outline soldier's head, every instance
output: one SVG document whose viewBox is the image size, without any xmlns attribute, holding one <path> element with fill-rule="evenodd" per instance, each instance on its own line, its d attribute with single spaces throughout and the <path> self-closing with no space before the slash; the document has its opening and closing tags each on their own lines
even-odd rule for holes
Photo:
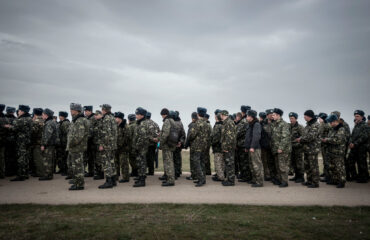
<svg viewBox="0 0 370 240">
<path fill-rule="evenodd" d="M 0 104 L 0 112 L 1 114 L 4 110 L 5 109 L 5 105 L 4 104 Z"/>
<path fill-rule="evenodd" d="M 337 116 L 338 115 L 332 114 L 326 118 L 326 121 L 333 127 L 337 127 L 335 126 L 339 125 L 339 120 Z"/>
<path fill-rule="evenodd" d="M 14 114 L 16 110 L 14 107 L 7 106 L 6 109 L 6 113 L 9 115 L 14 115 Z"/>
<path fill-rule="evenodd" d="M 168 115 L 169 117 L 170 112 L 167 108 L 163 108 L 160 113 L 160 115 L 161 115 L 163 119 L 167 117 Z"/>
<path fill-rule="evenodd" d="M 259 115 L 259 121 L 262 122 L 266 119 L 267 116 L 265 112 L 260 112 Z"/>
<path fill-rule="evenodd" d="M 59 120 L 62 121 L 63 121 L 68 117 L 68 113 L 63 111 L 60 111 L 58 115 L 59 116 Z"/>
<path fill-rule="evenodd" d="M 146 115 L 146 119 L 151 119 L 151 112 L 147 112 Z"/>
<path fill-rule="evenodd" d="M 205 114 L 205 119 L 208 120 L 209 120 L 210 115 L 209 114 Z"/>
<path fill-rule="evenodd" d="M 227 110 L 222 110 L 220 114 L 222 121 L 225 121 L 229 116 L 229 114 Z"/>
<path fill-rule="evenodd" d="M 304 112 L 304 117 L 305 121 L 309 122 L 310 121 L 313 119 L 317 118 L 316 117 L 315 112 L 314 114 L 313 110 L 308 110 Z"/>
<path fill-rule="evenodd" d="M 283 110 L 282 110 L 278 108 L 274 108 L 272 114 L 273 121 L 274 119 L 275 121 L 281 119 L 281 118 L 283 114 Z"/>
<path fill-rule="evenodd" d="M 256 120 L 257 118 L 257 112 L 254 110 L 249 110 L 247 113 L 247 121 L 250 123 Z"/>
<path fill-rule="evenodd" d="M 42 115 L 43 111 L 43 109 L 41 108 L 33 108 L 33 112 L 34 118 L 40 117 Z"/>
<path fill-rule="evenodd" d="M 25 115 L 23 114 L 28 114 L 30 109 L 31 108 L 27 105 L 19 105 L 18 111 L 16 112 L 18 112 L 17 115 L 20 116 Z"/>
<path fill-rule="evenodd" d="M 355 123 L 359 123 L 359 122 L 363 121 L 363 119 L 365 115 L 364 111 L 360 110 L 356 110 L 355 112 L 354 110 L 354 119 Z"/>
<path fill-rule="evenodd" d="M 327 120 L 328 115 L 325 113 L 319 113 L 318 118 L 319 116 L 319 122 L 322 123 L 327 123 L 326 118 Z"/>
<path fill-rule="evenodd" d="M 103 104 L 101 105 L 100 105 L 103 116 L 104 115 L 111 113 L 111 105 L 107 104 Z"/>
<path fill-rule="evenodd" d="M 88 117 L 93 113 L 93 106 L 85 106 L 83 107 L 84 111 L 84 115 Z"/>
<path fill-rule="evenodd" d="M 198 118 L 204 118 L 207 113 L 207 109 L 202 107 L 198 107 L 197 110 Z"/>
<path fill-rule="evenodd" d="M 273 115 L 272 117 L 273 113 L 273 109 L 268 109 L 264 112 L 266 112 L 266 118 L 270 120 L 271 122 L 273 119 Z"/>
<path fill-rule="evenodd" d="M 251 107 L 247 105 L 242 105 L 240 109 L 241 111 L 242 117 L 246 116 L 247 112 L 251 109 Z"/>
<path fill-rule="evenodd" d="M 169 116 L 171 119 L 175 119 L 176 117 L 176 112 L 171 110 L 169 112 Z M 163 117 L 163 116 L 162 115 L 162 117 Z"/>
<path fill-rule="evenodd" d="M 215 115 L 215 120 L 216 122 L 221 121 L 221 117 L 220 114 L 221 110 L 220 109 L 216 109 L 214 113 Z"/>
<path fill-rule="evenodd" d="M 338 118 L 339 120 L 341 116 L 341 113 L 338 111 L 334 111 L 330 114 L 333 115 L 333 114 L 336 115 Z"/>
<path fill-rule="evenodd" d="M 124 118 L 124 114 L 121 112 L 115 112 L 114 115 L 116 122 L 118 125 L 121 124 Z"/>
<path fill-rule="evenodd" d="M 238 122 L 243 118 L 242 112 L 238 112 L 237 114 L 236 112 L 235 121 Z"/>
<path fill-rule="evenodd" d="M 289 114 L 289 118 L 292 125 L 296 124 L 298 118 L 298 114 L 294 112 L 290 112 Z"/>
<path fill-rule="evenodd" d="M 42 114 L 42 118 L 45 120 L 49 118 L 54 118 L 54 112 L 51 110 L 47 108 L 45 108 Z"/>
<path fill-rule="evenodd" d="M 96 110 L 95 113 L 94 117 L 95 117 L 96 120 L 100 120 L 102 117 L 102 112 L 100 110 Z"/>
<path fill-rule="evenodd" d="M 198 116 L 197 112 L 193 112 L 191 115 L 192 121 L 193 123 L 197 121 L 198 120 Z"/>
<path fill-rule="evenodd" d="M 73 117 L 78 115 L 81 114 L 82 110 L 82 105 L 78 103 L 71 103 L 70 106 L 70 110 L 71 114 Z"/>
<path fill-rule="evenodd" d="M 130 123 L 135 121 L 136 119 L 136 118 L 135 114 L 129 114 L 128 117 L 128 119 Z"/>
<path fill-rule="evenodd" d="M 146 115 L 147 111 L 141 107 L 140 107 L 138 108 L 137 108 L 135 112 L 136 118 L 138 120 L 142 120 Z"/>
</svg>

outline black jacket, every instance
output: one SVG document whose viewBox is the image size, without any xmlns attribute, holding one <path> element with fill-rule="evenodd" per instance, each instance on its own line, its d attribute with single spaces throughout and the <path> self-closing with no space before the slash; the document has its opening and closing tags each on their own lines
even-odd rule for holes
<svg viewBox="0 0 370 240">
<path fill-rule="evenodd" d="M 261 125 L 258 121 L 257 118 L 250 123 L 246 133 L 245 148 L 248 149 L 252 148 L 257 149 L 261 149 L 260 141 L 261 139 L 261 133 L 262 129 Z"/>
</svg>

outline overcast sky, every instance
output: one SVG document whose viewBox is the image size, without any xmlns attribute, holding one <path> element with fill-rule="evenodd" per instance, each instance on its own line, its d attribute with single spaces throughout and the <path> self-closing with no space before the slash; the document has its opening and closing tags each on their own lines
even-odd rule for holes
<svg viewBox="0 0 370 240">
<path fill-rule="evenodd" d="M 139 105 L 152 112 L 154 121 L 160 121 L 159 111 L 164 107 L 179 111 L 185 124 L 189 124 L 191 112 L 199 106 L 206 107 L 212 115 L 216 108 L 225 109 L 232 113 L 239 111 L 242 104 L 249 105 L 257 111 L 278 107 L 285 111 L 285 120 L 290 111 L 298 112 L 301 118 L 305 110 L 312 109 L 317 113 L 339 110 L 347 122 L 352 123 L 354 109 L 361 109 L 370 114 L 370 1 L 331 0 L 271 1 L 219 1 L 215 0 L 201 1 L 173 1 L 127 1 L 25 0 L 0 0 L 0 102 L 9 105 L 28 104 L 32 107 L 48 107 L 55 111 L 68 110 L 70 102 L 78 102 L 84 105 L 94 105 L 94 111 L 101 103 L 110 103 L 114 110 L 132 114 Z"/>
</svg>

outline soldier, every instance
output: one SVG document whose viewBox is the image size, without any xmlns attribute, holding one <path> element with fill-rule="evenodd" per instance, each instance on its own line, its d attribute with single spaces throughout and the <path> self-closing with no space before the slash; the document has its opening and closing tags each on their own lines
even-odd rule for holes
<svg viewBox="0 0 370 240">
<path fill-rule="evenodd" d="M 154 167 L 156 154 L 157 142 L 154 141 L 154 139 L 157 139 L 159 135 L 160 130 L 158 124 L 151 119 L 151 113 L 149 112 L 147 112 L 146 117 L 149 129 L 150 138 L 149 139 L 149 145 L 146 158 L 147 159 L 147 163 L 148 171 L 147 175 L 154 175 Z"/>
<path fill-rule="evenodd" d="M 94 127 L 96 123 L 96 122 L 93 111 L 93 106 L 84 106 L 84 114 L 87 119 L 90 126 L 88 145 L 88 148 L 85 156 L 85 160 L 84 165 L 85 165 L 85 169 L 87 168 L 88 170 L 86 174 L 85 172 L 85 177 L 93 177 L 95 172 L 96 174 L 95 167 L 96 151 L 97 147 L 94 143 Z"/>
<path fill-rule="evenodd" d="M 267 155 L 266 158 L 271 180 L 275 185 L 279 185 L 280 183 L 277 176 L 277 171 L 275 161 L 275 156 L 272 152 L 271 138 L 272 136 L 272 130 L 275 120 L 274 122 L 273 115 L 273 109 L 268 109 L 264 112 L 266 112 L 266 119 L 265 123 L 263 127 L 263 134 L 264 134 L 263 138 L 265 139 L 266 143 L 266 151 Z M 266 171 L 265 168 L 264 171 Z"/>
<path fill-rule="evenodd" d="M 224 181 L 225 177 L 224 172 L 225 174 L 225 168 L 221 146 L 221 137 L 222 125 L 223 123 L 221 117 L 221 113 L 220 115 L 221 110 L 217 109 L 215 112 L 215 124 L 213 128 L 211 137 L 212 141 L 212 148 L 214 156 L 214 164 L 216 173 L 212 178 L 213 181 Z"/>
<path fill-rule="evenodd" d="M 144 108 L 138 107 L 135 112 L 136 118 L 136 123 L 134 136 L 133 141 L 133 151 L 136 157 L 136 165 L 138 169 L 138 179 L 132 187 L 145 187 L 146 171 L 146 157 L 149 141 L 150 136 L 148 124 L 145 117 L 147 112 Z"/>
<path fill-rule="evenodd" d="M 272 158 L 271 157 L 270 138 L 266 132 L 265 127 L 268 123 L 267 121 L 268 121 L 267 117 L 266 112 L 260 112 L 259 115 L 259 119 L 261 126 L 261 157 L 263 166 L 264 178 L 265 181 L 269 181 L 271 180 L 270 173 L 268 165 L 268 158 Z"/>
<path fill-rule="evenodd" d="M 4 104 L 0 104 L 0 179 L 6 178 L 5 177 L 5 144 L 6 132 L 4 126 L 6 123 L 5 115 L 3 113 L 5 106 Z"/>
<path fill-rule="evenodd" d="M 62 176 L 68 175 L 67 174 L 67 164 L 68 152 L 66 151 L 67 139 L 70 123 L 70 121 L 66 118 L 68 117 L 68 113 L 60 110 L 59 115 L 59 119 L 58 126 L 60 143 L 57 147 L 56 152 L 57 150 L 57 156 L 58 160 L 57 161 L 58 167 Z"/>
<path fill-rule="evenodd" d="M 75 103 L 70 103 L 70 109 L 72 120 L 68 133 L 67 142 L 68 160 L 66 161 L 70 164 L 68 169 L 73 177 L 73 185 L 68 190 L 84 190 L 84 153 L 86 152 L 89 133 L 90 130 L 88 120 L 84 116 L 82 112 L 82 108 L 81 104 Z"/>
<path fill-rule="evenodd" d="M 136 157 L 134 149 L 135 149 L 133 143 L 134 145 L 133 139 L 134 141 L 134 136 L 136 129 L 135 131 L 136 125 L 136 118 L 135 114 L 129 114 L 128 117 L 129 123 L 127 131 L 128 134 L 126 135 L 129 148 L 129 160 L 131 168 L 131 172 L 130 176 L 134 177 L 138 177 L 136 161 Z"/>
<path fill-rule="evenodd" d="M 101 111 L 100 110 L 96 110 L 94 115 L 95 121 L 93 128 L 93 142 L 92 144 L 95 148 L 95 161 L 94 168 L 95 166 L 94 175 L 94 180 L 99 180 L 104 179 L 104 175 L 103 164 L 102 160 L 100 156 L 100 152 L 98 148 L 98 140 L 102 138 L 100 130 L 102 127 L 102 119 L 103 115 Z M 90 127 L 91 129 L 91 124 Z"/>
<path fill-rule="evenodd" d="M 348 158 L 349 164 L 349 168 L 350 178 L 354 180 L 358 183 L 367 183 L 369 178 L 367 159 L 367 152 L 368 132 L 368 128 L 365 122 L 365 113 L 361 110 L 356 110 L 354 113 L 354 119 L 355 125 L 352 132 L 349 142 L 350 153 Z M 357 165 L 358 173 L 356 170 L 356 164 Z"/>
<path fill-rule="evenodd" d="M 221 148 L 223 153 L 223 157 L 225 164 L 225 170 L 226 174 L 225 179 L 222 183 L 223 186 L 234 186 L 235 184 L 235 168 L 234 157 L 236 145 L 236 130 L 235 125 L 229 116 L 228 111 L 224 110 L 220 113 L 223 123 L 223 125 L 221 133 Z"/>
<path fill-rule="evenodd" d="M 118 126 L 117 131 L 117 150 L 115 155 L 115 159 L 117 172 L 117 176 L 120 176 L 120 172 L 122 172 L 122 179 L 118 181 L 121 183 L 129 182 L 130 177 L 129 174 L 129 147 L 127 141 L 127 130 L 126 119 L 124 119 L 124 114 L 121 112 L 117 112 L 114 114 L 116 122 Z"/>
<path fill-rule="evenodd" d="M 326 144 L 327 148 L 327 155 L 328 167 L 327 184 L 337 185 L 337 188 L 345 188 L 346 176 L 344 164 L 344 152 L 346 148 L 346 136 L 345 129 L 342 123 L 340 123 L 336 115 L 330 115 L 327 120 L 331 126 L 328 136 L 322 139 L 322 142 Z"/>
<path fill-rule="evenodd" d="M 207 130 L 208 126 L 204 116 L 207 112 L 207 108 L 197 107 L 197 117 L 198 119 L 190 130 L 190 132 L 188 136 L 190 145 L 190 151 L 193 152 L 193 159 L 196 181 L 193 181 L 196 183 L 195 187 L 200 187 L 206 184 L 206 178 L 204 174 L 205 165 L 204 156 L 204 152 L 206 151 L 208 142 L 208 135 Z"/>
<path fill-rule="evenodd" d="M 59 136 L 57 128 L 57 123 L 53 119 L 54 112 L 47 108 L 42 112 L 42 117 L 44 121 L 41 143 L 41 147 L 43 162 L 43 169 L 44 175 L 39 178 L 40 181 L 51 180 L 53 179 L 54 165 L 53 165 L 55 154 L 55 147 L 58 142 Z"/>
<path fill-rule="evenodd" d="M 309 188 L 319 188 L 319 177 L 318 154 L 320 150 L 320 142 L 321 142 L 319 134 L 319 129 L 320 125 L 317 121 L 317 117 L 312 110 L 307 110 L 304 114 L 304 119 L 306 120 L 307 124 L 305 128 L 301 137 L 296 139 L 296 142 L 303 144 L 304 154 L 305 171 L 307 176 L 307 180 L 308 181 L 301 183 Z"/>
<path fill-rule="evenodd" d="M 274 123 L 272 127 L 271 143 L 272 153 L 274 155 L 276 170 L 276 178 L 273 179 L 273 183 L 281 188 L 288 187 L 289 158 L 291 151 L 291 139 L 290 128 L 288 124 L 282 119 L 283 111 L 276 107 L 273 111 L 273 115 Z"/>
<path fill-rule="evenodd" d="M 16 133 L 9 128 L 5 127 L 5 125 L 10 124 L 11 126 L 16 119 L 15 115 L 14 114 L 17 110 L 13 107 L 7 106 L 6 109 L 4 131 L 5 129 L 5 137 L 6 135 L 5 144 L 5 175 L 7 176 L 11 176 L 16 175 L 17 171 L 17 163 L 16 144 L 17 146 L 16 139 Z"/>
<path fill-rule="evenodd" d="M 328 171 L 329 166 L 328 157 L 327 150 L 328 152 L 328 144 L 324 142 L 321 142 L 321 150 L 323 161 L 324 168 L 323 173 L 323 174 L 319 176 L 324 178 L 319 180 L 322 182 L 326 182 L 327 178 L 329 178 Z M 320 124 L 319 131 L 320 138 L 323 139 L 327 138 L 328 135 L 331 128 L 330 124 L 326 122 L 327 117 L 328 117 L 326 113 L 321 113 L 318 115 Z"/>
<path fill-rule="evenodd" d="M 23 181 L 28 179 L 29 155 L 29 149 L 31 141 L 32 120 L 29 113 L 30 107 L 26 105 L 19 105 L 18 114 L 18 118 L 14 121 L 12 125 L 8 124 L 4 126 L 9 129 L 16 134 L 17 152 L 17 177 L 10 181 Z"/>
<path fill-rule="evenodd" d="M 209 120 L 209 114 L 205 114 L 205 119 L 207 123 L 207 134 L 208 138 L 207 144 L 207 148 L 204 154 L 205 167 L 204 172 L 205 170 L 205 175 L 211 175 L 211 169 L 210 156 L 211 138 L 212 131 L 212 127 Z"/>
<path fill-rule="evenodd" d="M 297 183 L 301 183 L 304 182 L 304 169 L 303 152 L 303 148 L 302 144 L 295 141 L 296 139 L 301 137 L 303 133 L 304 129 L 304 127 L 298 123 L 297 118 L 298 120 L 298 114 L 294 112 L 290 112 L 292 113 L 289 113 L 290 122 L 291 142 L 292 146 L 292 150 L 290 158 L 294 173 L 295 174 L 293 178 L 289 179 L 289 181 L 293 181 Z"/>
<path fill-rule="evenodd" d="M 176 111 L 175 112 L 174 120 L 176 128 L 180 130 L 179 133 L 179 141 L 173 154 L 175 169 L 175 178 L 177 178 L 181 176 L 182 172 L 182 157 L 181 153 L 182 149 L 184 146 L 186 137 L 184 127 L 180 117 L 179 118 L 179 113 L 180 112 Z"/>
<path fill-rule="evenodd" d="M 99 157 L 103 163 L 103 167 L 106 179 L 106 182 L 102 185 L 99 186 L 99 189 L 103 189 L 110 188 L 116 186 L 116 171 L 114 154 L 117 149 L 117 125 L 114 118 L 113 114 L 111 112 L 111 106 L 108 104 L 100 105 L 103 116 L 101 120 L 101 126 L 100 124 L 99 134 L 100 138 L 97 142 L 99 147 Z"/>
<path fill-rule="evenodd" d="M 248 121 L 242 121 L 246 118 L 242 118 L 244 113 L 237 113 L 235 121 L 236 127 L 236 138 L 237 142 L 235 154 L 235 173 L 238 177 L 239 178 L 238 182 L 247 182 L 251 180 L 252 180 L 250 165 L 247 152 L 245 152 L 245 145 L 246 133 L 249 126 Z M 243 107 L 242 105 L 242 110 L 247 112 Z"/>
<path fill-rule="evenodd" d="M 190 147 L 190 151 L 189 155 L 190 159 L 190 167 L 191 175 L 186 177 L 187 180 L 195 180 L 196 178 L 196 171 L 195 167 L 194 158 L 196 152 L 193 150 L 196 148 L 191 147 L 193 141 L 190 141 L 189 137 L 191 130 L 195 125 L 197 120 L 198 120 L 198 116 L 196 112 L 193 112 L 191 115 L 192 120 L 190 124 L 188 126 L 187 138 L 186 139 L 184 148 L 186 149 L 189 147 Z"/>
<path fill-rule="evenodd" d="M 42 117 L 43 109 L 39 108 L 34 108 L 33 111 L 33 118 L 31 138 L 31 153 L 34 165 L 34 170 L 32 176 L 35 177 L 41 177 L 45 175 L 44 170 L 43 162 L 43 158 L 41 148 L 41 143 L 44 124 L 44 121 Z"/>
</svg>

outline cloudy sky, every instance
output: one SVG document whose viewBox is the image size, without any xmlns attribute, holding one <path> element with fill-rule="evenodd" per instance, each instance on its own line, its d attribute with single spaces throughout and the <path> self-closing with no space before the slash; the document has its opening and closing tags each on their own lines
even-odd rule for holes
<svg viewBox="0 0 370 240">
<path fill-rule="evenodd" d="M 340 110 L 347 122 L 352 122 L 352 112 L 356 109 L 361 109 L 370 114 L 370 1 L 326 0 L 276 1 L 221 1 L 215 0 L 195 1 L 185 0 L 149 1 L 39 0 L 0 0 L 0 102 L 8 105 L 29 104 L 33 107 L 49 107 L 55 111 L 68 110 L 69 102 L 78 102 L 84 105 L 94 105 L 95 110 L 101 103 L 111 103 L 114 112 L 120 110 L 126 114 L 133 113 L 136 107 L 141 106 L 152 112 L 155 120 L 160 121 L 159 113 L 162 107 L 178 110 L 186 125 L 190 120 L 190 114 L 199 106 L 205 107 L 212 113 L 216 108 L 227 109 L 233 113 L 239 111 L 240 105 L 247 104 L 258 111 L 280 106 L 285 112 L 296 111 L 302 116 L 305 109 L 312 109 L 316 112 Z"/>
</svg>

